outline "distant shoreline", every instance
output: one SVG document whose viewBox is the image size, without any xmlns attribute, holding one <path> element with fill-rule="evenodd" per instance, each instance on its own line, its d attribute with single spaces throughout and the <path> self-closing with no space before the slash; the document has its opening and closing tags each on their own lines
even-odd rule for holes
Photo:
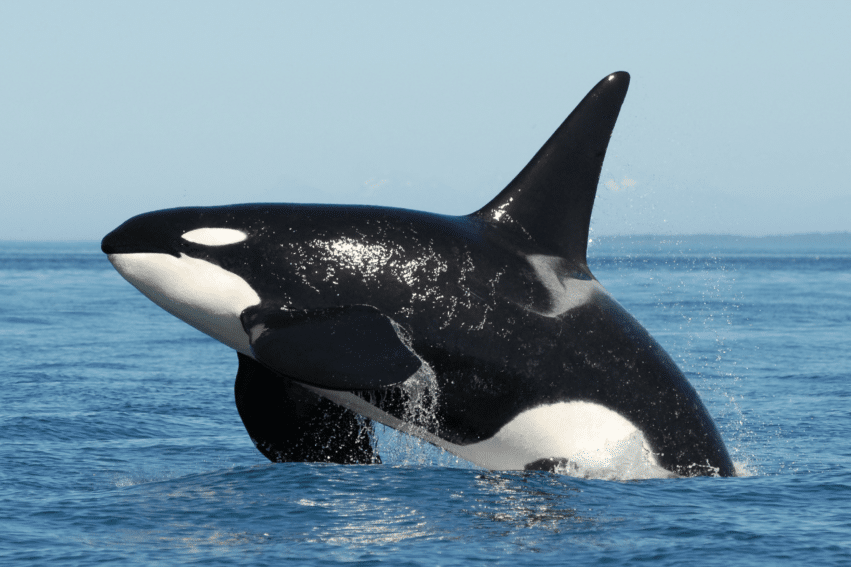
<svg viewBox="0 0 851 567">
<path fill-rule="evenodd" d="M 681 243 L 713 241 L 717 243 L 727 242 L 732 243 L 761 243 L 768 244 L 791 243 L 795 242 L 811 244 L 821 243 L 842 244 L 851 245 L 851 231 L 844 232 L 807 233 L 754 236 L 727 234 L 646 234 L 624 235 L 592 236 L 593 242 L 622 242 L 639 243 L 643 242 L 652 243 Z"/>
<path fill-rule="evenodd" d="M 833 232 L 829 233 L 807 233 L 784 235 L 754 236 L 697 234 L 693 235 L 670 235 L 648 234 L 642 235 L 592 236 L 588 249 L 588 255 L 614 253 L 630 251 L 657 252 L 676 250 L 682 252 L 699 252 L 722 251 L 736 253 L 764 253 L 773 252 L 851 255 L 851 232 Z"/>
</svg>

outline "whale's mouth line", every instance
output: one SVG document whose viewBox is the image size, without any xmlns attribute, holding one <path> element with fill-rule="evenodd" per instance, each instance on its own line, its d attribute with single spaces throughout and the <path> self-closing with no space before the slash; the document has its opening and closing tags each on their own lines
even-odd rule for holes
<svg viewBox="0 0 851 567">
<path fill-rule="evenodd" d="M 119 231 L 116 230 L 104 237 L 101 243 L 101 251 L 109 257 L 115 255 L 140 254 L 163 254 L 179 258 L 181 254 L 173 244 L 164 242 L 159 244 L 154 242 L 144 241 L 134 241 L 115 234 Z"/>
</svg>

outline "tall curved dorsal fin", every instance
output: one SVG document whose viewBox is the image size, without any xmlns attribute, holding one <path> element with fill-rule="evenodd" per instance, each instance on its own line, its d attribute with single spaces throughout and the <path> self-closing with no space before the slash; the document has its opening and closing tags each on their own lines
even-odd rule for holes
<svg viewBox="0 0 851 567">
<path fill-rule="evenodd" d="M 581 265 L 585 265 L 590 219 L 602 165 L 608 144 L 629 84 L 629 73 L 616 72 L 601 80 L 586 96 L 512 182 L 489 203 L 473 215 L 491 222 L 508 226 L 515 225 L 539 244 Z"/>
</svg>

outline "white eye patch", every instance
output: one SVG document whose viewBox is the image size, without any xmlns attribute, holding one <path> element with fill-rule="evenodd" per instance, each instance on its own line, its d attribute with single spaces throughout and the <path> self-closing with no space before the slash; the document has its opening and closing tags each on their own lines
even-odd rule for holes
<svg viewBox="0 0 851 567">
<path fill-rule="evenodd" d="M 238 230 L 226 228 L 202 228 L 183 233 L 182 238 L 193 243 L 209 246 L 221 246 L 241 242 L 247 238 L 247 234 Z"/>
</svg>

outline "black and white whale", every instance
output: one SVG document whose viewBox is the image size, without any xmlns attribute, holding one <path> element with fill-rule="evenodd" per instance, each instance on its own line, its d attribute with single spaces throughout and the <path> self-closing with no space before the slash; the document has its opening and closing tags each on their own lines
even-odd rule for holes
<svg viewBox="0 0 851 567">
<path fill-rule="evenodd" d="M 550 469 L 573 463 L 604 466 L 626 445 L 638 443 L 651 463 L 677 475 L 735 475 L 734 467 L 712 417 L 673 360 L 636 320 L 611 297 L 589 270 L 586 257 L 590 217 L 604 156 L 629 83 L 629 74 L 619 71 L 597 84 L 514 180 L 481 210 L 459 217 L 380 207 L 289 204 L 255 204 L 156 211 L 131 218 L 104 238 L 102 248 L 121 275 L 162 308 L 239 352 L 235 391 L 238 410 L 256 447 L 272 461 L 376 462 L 370 419 L 414 435 L 489 469 Z"/>
</svg>

